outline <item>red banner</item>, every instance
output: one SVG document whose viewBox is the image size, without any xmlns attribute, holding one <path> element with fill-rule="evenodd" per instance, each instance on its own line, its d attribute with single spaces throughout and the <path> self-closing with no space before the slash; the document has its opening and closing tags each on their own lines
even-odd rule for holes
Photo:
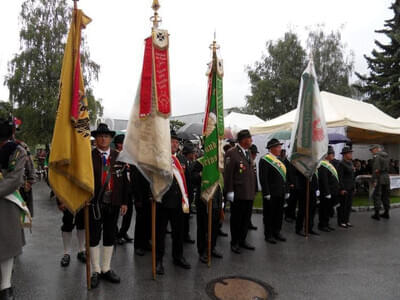
<svg viewBox="0 0 400 300">
<path fill-rule="evenodd" d="M 151 113 L 152 95 L 152 38 L 150 37 L 145 40 L 145 48 L 143 64 L 142 73 L 140 93 L 140 110 L 139 114 L 140 118 L 146 117 Z"/>
<path fill-rule="evenodd" d="M 169 73 L 169 65 L 168 48 L 162 49 L 156 48 L 158 47 L 153 47 L 154 63 L 154 70 L 155 90 L 158 112 L 165 115 L 169 115 L 171 111 L 170 98 Z"/>
</svg>

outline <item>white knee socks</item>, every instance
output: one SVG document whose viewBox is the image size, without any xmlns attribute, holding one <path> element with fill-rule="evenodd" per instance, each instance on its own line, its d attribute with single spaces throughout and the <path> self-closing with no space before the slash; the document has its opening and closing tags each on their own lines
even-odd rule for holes
<svg viewBox="0 0 400 300">
<path fill-rule="evenodd" d="M 79 252 L 85 251 L 85 230 L 77 230 L 78 244 L 79 248 Z"/>
<path fill-rule="evenodd" d="M 96 272 L 99 273 L 101 272 L 100 265 L 100 247 L 98 246 L 94 246 L 96 247 L 90 247 L 90 256 L 92 268 L 92 272 Z"/>
<path fill-rule="evenodd" d="M 11 282 L 12 272 L 13 268 L 14 258 L 11 258 L 0 263 L 1 277 L 0 291 L 11 287 Z"/>
<path fill-rule="evenodd" d="M 62 232 L 62 236 L 64 249 L 64 254 L 71 254 L 71 246 L 72 236 L 72 232 Z"/>
<path fill-rule="evenodd" d="M 105 273 L 109 271 L 110 269 L 111 260 L 113 252 L 113 246 L 103 246 L 103 253 L 102 264 L 101 268 L 103 273 Z"/>
</svg>

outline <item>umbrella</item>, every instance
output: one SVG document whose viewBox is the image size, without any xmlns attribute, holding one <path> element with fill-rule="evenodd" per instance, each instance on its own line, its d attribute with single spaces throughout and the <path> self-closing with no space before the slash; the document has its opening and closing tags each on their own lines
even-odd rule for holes
<svg viewBox="0 0 400 300">
<path fill-rule="evenodd" d="M 330 144 L 347 143 L 351 141 L 350 139 L 345 136 L 341 134 L 335 133 L 328 133 L 329 142 Z M 279 140 L 290 140 L 291 136 L 291 131 L 278 131 L 280 132 L 276 132 L 272 137 L 273 138 L 275 138 Z"/>
<path fill-rule="evenodd" d="M 199 123 L 189 123 L 180 128 L 177 132 L 178 137 L 184 140 L 197 140 L 202 134 L 203 128 L 203 124 Z"/>
</svg>

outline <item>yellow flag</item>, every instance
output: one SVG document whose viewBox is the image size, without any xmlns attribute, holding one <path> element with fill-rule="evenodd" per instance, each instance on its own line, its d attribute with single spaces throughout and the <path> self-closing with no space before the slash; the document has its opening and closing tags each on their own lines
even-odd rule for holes
<svg viewBox="0 0 400 300">
<path fill-rule="evenodd" d="M 59 93 L 59 101 L 51 148 L 51 152 L 49 162 L 49 182 L 54 192 L 60 201 L 73 213 L 79 211 L 84 205 L 88 201 L 93 197 L 94 191 L 94 179 L 91 152 L 89 119 L 87 98 L 86 98 L 80 62 L 80 53 L 81 31 L 91 20 L 80 10 L 75 10 L 73 16 L 67 42 L 65 49 L 61 74 Z"/>
</svg>

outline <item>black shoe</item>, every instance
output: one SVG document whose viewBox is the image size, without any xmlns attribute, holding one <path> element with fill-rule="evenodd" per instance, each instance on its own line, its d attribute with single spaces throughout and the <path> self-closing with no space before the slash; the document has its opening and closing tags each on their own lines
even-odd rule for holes
<svg viewBox="0 0 400 300">
<path fill-rule="evenodd" d="M 157 261 L 156 268 L 156 274 L 160 275 L 164 275 L 165 272 L 164 271 L 163 262 L 161 261 Z"/>
<path fill-rule="evenodd" d="M 331 230 L 327 227 L 318 227 L 319 230 L 323 232 L 330 232 Z"/>
<path fill-rule="evenodd" d="M 77 257 L 78 260 L 83 263 L 86 264 L 86 260 L 87 260 L 86 256 L 86 252 L 84 251 L 80 251 L 82 252 L 78 252 Z"/>
<path fill-rule="evenodd" d="M 227 237 L 228 235 L 228 234 L 224 232 L 220 229 L 219 228 L 218 235 L 220 236 Z"/>
<path fill-rule="evenodd" d="M 304 231 L 300 230 L 296 230 L 296 234 L 303 237 L 306 237 L 306 233 L 305 235 Z"/>
<path fill-rule="evenodd" d="M 240 246 L 241 247 L 248 250 L 255 250 L 255 247 L 251 245 L 245 241 L 239 244 Z"/>
<path fill-rule="evenodd" d="M 70 262 L 70 255 L 68 254 L 64 254 L 64 255 L 61 260 L 61 265 L 62 267 L 66 267 L 69 266 Z"/>
<path fill-rule="evenodd" d="M 321 235 L 313 230 L 311 230 L 310 229 L 309 234 L 317 236 Z"/>
<path fill-rule="evenodd" d="M 380 219 L 380 215 L 376 213 L 375 214 L 371 216 L 371 218 L 376 220 L 379 221 Z"/>
<path fill-rule="evenodd" d="M 195 242 L 195 240 L 191 239 L 190 235 L 189 235 L 185 237 L 184 240 L 185 243 L 194 244 Z"/>
<path fill-rule="evenodd" d="M 191 265 L 186 261 L 184 257 L 179 258 L 181 259 L 174 259 L 174 264 L 185 269 L 191 269 Z"/>
<path fill-rule="evenodd" d="M 208 263 L 208 255 L 205 253 L 199 256 L 199 260 L 203 263 L 206 264 Z"/>
<path fill-rule="evenodd" d="M 3 300 L 13 300 L 15 299 L 13 291 L 13 288 L 11 287 L 0 291 L 0 299 Z"/>
<path fill-rule="evenodd" d="M 231 251 L 237 254 L 241 254 L 241 251 L 238 245 L 231 245 Z"/>
<path fill-rule="evenodd" d="M 347 224 L 343 223 L 341 223 L 340 222 L 339 227 L 344 228 L 346 228 L 347 230 L 347 227 L 348 229 Z"/>
<path fill-rule="evenodd" d="M 124 238 L 120 237 L 121 238 L 117 238 L 116 242 L 118 243 L 116 244 L 123 245 L 125 242 Z"/>
<path fill-rule="evenodd" d="M 215 258 L 223 258 L 223 256 L 221 252 L 220 252 L 215 248 L 213 248 L 211 252 L 211 255 Z"/>
<path fill-rule="evenodd" d="M 275 233 L 274 238 L 278 241 L 285 242 L 288 240 L 280 233 L 276 234 Z"/>
<path fill-rule="evenodd" d="M 285 217 L 285 221 L 289 223 L 292 223 L 296 220 L 294 219 L 289 217 Z"/>
<path fill-rule="evenodd" d="M 347 224 L 346 222 L 347 227 L 349 228 L 354 227 L 349 221 Z"/>
<path fill-rule="evenodd" d="M 266 236 L 265 241 L 271 244 L 277 244 L 276 240 L 275 240 L 271 237 L 267 237 Z"/>
<path fill-rule="evenodd" d="M 252 224 L 250 224 L 248 228 L 250 230 L 257 230 L 258 228 Z"/>
<path fill-rule="evenodd" d="M 389 219 L 390 218 L 389 214 L 390 213 L 386 211 L 382 214 L 380 214 L 381 219 L 382 218 Z"/>
<path fill-rule="evenodd" d="M 145 250 L 141 248 L 138 248 L 134 250 L 135 254 L 139 256 L 144 256 L 145 254 Z"/>
<path fill-rule="evenodd" d="M 100 274 L 96 272 L 94 272 L 91 277 L 91 288 L 97 288 L 99 284 L 100 280 Z"/>
<path fill-rule="evenodd" d="M 132 243 L 133 239 L 134 238 L 131 238 L 126 232 L 123 236 L 122 234 L 123 239 L 128 243 Z"/>
<path fill-rule="evenodd" d="M 100 275 L 102 279 L 106 280 L 112 283 L 120 283 L 120 277 L 112 270 L 110 270 L 105 273 L 102 272 Z"/>
<path fill-rule="evenodd" d="M 335 231 L 335 228 L 332 227 L 328 225 L 327 228 L 331 231 Z"/>
</svg>

